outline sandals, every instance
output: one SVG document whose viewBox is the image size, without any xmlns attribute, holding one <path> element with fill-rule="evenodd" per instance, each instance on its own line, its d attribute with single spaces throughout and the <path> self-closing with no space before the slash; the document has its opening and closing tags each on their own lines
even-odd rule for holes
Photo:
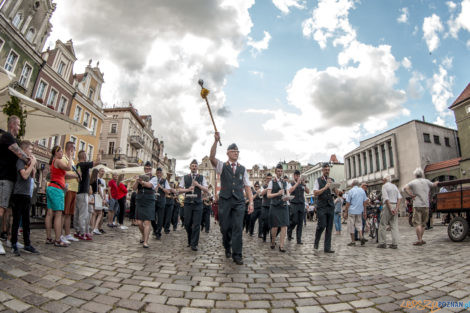
<svg viewBox="0 0 470 313">
<path fill-rule="evenodd" d="M 59 240 L 60 241 L 54 241 L 54 246 L 57 247 L 67 247 L 69 246 L 65 243 Z"/>
<path fill-rule="evenodd" d="M 46 240 L 45 244 L 54 244 L 54 240 L 51 238 L 46 238 Z"/>
<path fill-rule="evenodd" d="M 143 244 L 143 248 L 149 248 L 149 245 Z"/>
<path fill-rule="evenodd" d="M 274 249 L 276 245 L 275 243 L 271 243 L 271 247 L 270 245 L 271 249 Z"/>
<path fill-rule="evenodd" d="M 283 247 L 282 249 L 279 245 L 279 251 L 283 253 L 287 252 L 286 251 Z"/>
<path fill-rule="evenodd" d="M 422 240 L 420 241 L 414 242 L 413 245 L 418 246 L 420 246 L 426 244 L 426 242 Z"/>
</svg>

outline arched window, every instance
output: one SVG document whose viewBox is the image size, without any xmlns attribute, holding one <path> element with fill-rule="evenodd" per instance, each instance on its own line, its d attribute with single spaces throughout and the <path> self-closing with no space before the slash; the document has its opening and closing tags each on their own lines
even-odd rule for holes
<svg viewBox="0 0 470 313">
<path fill-rule="evenodd" d="M 35 35 L 35 31 L 34 28 L 29 28 L 29 29 L 26 34 L 26 39 L 30 42 L 32 43 Z"/>
<path fill-rule="evenodd" d="M 23 19 L 23 14 L 20 12 L 18 12 L 15 16 L 13 20 L 12 19 L 12 24 L 17 28 L 19 29 L 19 27 Z"/>
</svg>

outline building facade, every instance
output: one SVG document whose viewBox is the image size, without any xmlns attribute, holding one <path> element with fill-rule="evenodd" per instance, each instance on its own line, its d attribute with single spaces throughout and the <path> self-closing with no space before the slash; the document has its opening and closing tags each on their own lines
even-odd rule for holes
<svg viewBox="0 0 470 313">
<path fill-rule="evenodd" d="M 461 160 L 459 160 L 459 169 L 460 173 L 459 178 L 470 178 L 470 83 L 467 86 L 449 108 L 454 112 L 455 119 L 457 126 L 460 145 L 461 156 Z"/>
<path fill-rule="evenodd" d="M 337 159 L 335 155 L 332 155 L 327 163 L 329 163 L 330 167 L 330 175 L 335 181 L 335 183 L 339 184 L 339 188 L 344 190 L 346 187 L 346 183 L 344 167 L 344 163 L 340 163 Z M 310 190 L 310 194 L 305 196 L 310 199 L 313 195 L 313 190 L 314 184 L 317 179 L 322 176 L 322 166 L 324 162 L 320 162 L 308 168 L 301 173 L 302 177 L 304 177 L 307 182 L 306 184 Z"/>
<path fill-rule="evenodd" d="M 371 190 L 380 190 L 382 183 L 382 178 L 386 175 L 391 175 L 392 179 L 400 189 L 407 183 L 413 179 L 413 171 L 418 167 L 424 168 L 430 164 L 456 158 L 460 156 L 457 134 L 456 130 L 417 120 L 413 120 L 404 124 L 373 137 L 360 142 L 360 146 L 344 156 L 345 174 L 348 188 L 354 180 L 367 183 Z"/>
</svg>

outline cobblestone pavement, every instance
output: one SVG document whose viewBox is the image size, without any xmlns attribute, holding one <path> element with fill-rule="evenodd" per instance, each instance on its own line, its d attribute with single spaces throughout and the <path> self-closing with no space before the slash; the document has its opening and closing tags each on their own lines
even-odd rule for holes
<svg viewBox="0 0 470 313">
<path fill-rule="evenodd" d="M 23 254 L 17 258 L 7 251 L 7 256 L 0 256 L 0 311 L 55 312 L 126 312 L 137 311 L 170 313 L 175 312 L 239 312 L 243 313 L 284 312 L 382 312 L 403 311 L 401 305 L 404 300 L 419 299 L 470 301 L 470 240 L 455 244 L 448 239 L 446 227 L 438 226 L 425 234 L 426 245 L 418 247 L 412 246 L 415 236 L 413 230 L 402 220 L 400 224 L 400 244 L 398 250 L 376 249 L 376 244 L 369 241 L 365 246 L 347 247 L 348 238 L 346 234 L 333 237 L 336 254 L 323 254 L 321 245 L 318 253 L 313 253 L 313 236 L 315 223 L 309 222 L 305 231 L 304 245 L 300 246 L 293 241 L 286 245 L 288 252 L 283 254 L 271 249 L 257 237 L 244 236 L 244 265 L 238 266 L 225 258 L 217 225 L 213 224 L 210 234 L 202 233 L 198 253 L 186 247 L 184 230 L 180 228 L 175 232 L 163 236 L 161 241 L 150 240 L 151 249 L 144 249 L 138 244 L 139 236 L 137 228 L 132 226 L 128 231 L 112 230 L 90 242 L 73 243 L 70 248 L 58 248 L 44 244 L 44 230 L 32 230 L 33 242 L 40 251 L 40 255 Z"/>
</svg>

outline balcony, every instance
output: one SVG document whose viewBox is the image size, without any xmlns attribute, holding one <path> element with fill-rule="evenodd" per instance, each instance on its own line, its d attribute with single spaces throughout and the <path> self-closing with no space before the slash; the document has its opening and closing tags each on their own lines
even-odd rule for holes
<svg viewBox="0 0 470 313">
<path fill-rule="evenodd" d="M 140 162 L 139 158 L 135 157 L 129 157 L 128 155 L 127 160 L 127 166 L 129 167 L 133 167 L 140 166 Z"/>
<path fill-rule="evenodd" d="M 133 147 L 137 149 L 141 149 L 144 148 L 144 141 L 140 136 L 132 135 L 134 136 L 130 136 L 130 143 Z"/>
</svg>

